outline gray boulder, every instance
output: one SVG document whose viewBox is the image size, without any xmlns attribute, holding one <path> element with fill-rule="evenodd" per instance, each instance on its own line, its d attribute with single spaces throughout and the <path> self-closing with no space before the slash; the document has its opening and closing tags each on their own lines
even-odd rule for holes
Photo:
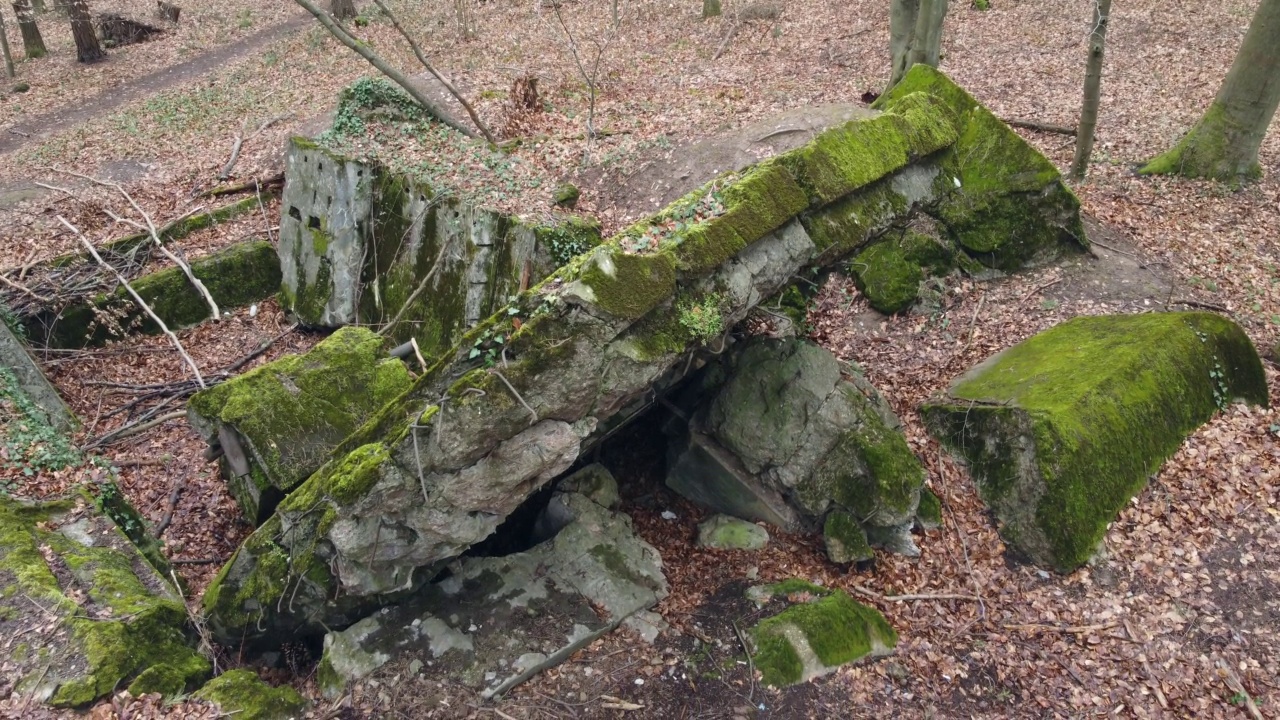
<svg viewBox="0 0 1280 720">
<path fill-rule="evenodd" d="M 827 351 L 803 339 L 751 339 L 728 363 L 728 380 L 691 419 L 686 441 L 674 443 L 667 485 L 716 511 L 777 524 L 789 530 L 826 530 L 831 558 L 839 563 L 867 559 L 867 542 L 908 554 L 918 553 L 910 538 L 924 476 L 923 469 L 905 442 L 899 423 L 879 394 L 850 366 L 846 380 L 840 362 Z"/>
<path fill-rule="evenodd" d="M 698 527 L 697 546 L 702 547 L 736 550 L 757 550 L 767 546 L 769 539 L 768 531 L 758 525 L 732 516 L 717 514 L 700 523 Z"/>
</svg>

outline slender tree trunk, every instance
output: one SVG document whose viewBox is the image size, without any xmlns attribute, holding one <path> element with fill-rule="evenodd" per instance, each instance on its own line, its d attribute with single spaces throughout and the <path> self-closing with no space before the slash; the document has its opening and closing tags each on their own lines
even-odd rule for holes
<svg viewBox="0 0 1280 720">
<path fill-rule="evenodd" d="M 1258 150 L 1280 102 L 1280 0 L 1262 0 L 1251 23 L 1238 53 L 1213 102 L 1198 123 L 1172 149 L 1153 159 L 1140 169 L 1141 174 L 1176 174 L 1192 177 L 1212 178 L 1233 182 L 1261 177 Z"/>
<path fill-rule="evenodd" d="M 703 6 L 702 15 L 703 19 L 722 15 L 721 0 L 703 0 Z"/>
<path fill-rule="evenodd" d="M 1089 54 L 1087 63 L 1080 120 L 1078 125 L 1076 150 L 1070 177 L 1080 181 L 1085 177 L 1092 151 L 1100 101 L 1100 89 L 1102 77 L 1105 40 L 1111 12 L 1111 0 L 1094 0 L 1093 24 L 1089 44 Z"/>
<path fill-rule="evenodd" d="M 890 31 L 890 48 L 892 67 L 890 87 L 896 84 L 913 64 L 922 63 L 936 67 L 940 56 L 940 44 L 943 23 L 947 10 L 947 0 L 891 0 Z"/>
<path fill-rule="evenodd" d="M 331 14 L 338 20 L 345 20 L 355 18 L 357 15 L 353 0 L 331 0 L 330 7 Z"/>
<path fill-rule="evenodd" d="M 44 57 L 47 53 L 42 37 L 35 19 L 35 13 L 31 4 L 31 0 L 17 0 L 13 6 L 23 40 L 25 57 L 30 60 Z"/>
<path fill-rule="evenodd" d="M 105 58 L 105 54 L 101 48 L 93 25 L 87 4 L 87 0 L 68 0 L 66 5 L 70 19 L 73 35 L 77 49 L 77 59 L 83 63 L 91 63 L 99 61 Z"/>
<path fill-rule="evenodd" d="M 10 49 L 7 38 L 5 25 L 3 17 L 3 13 L 0 13 L 0 52 L 2 52 L 5 65 L 5 69 L 7 77 L 11 78 L 15 77 L 15 71 Z"/>
</svg>

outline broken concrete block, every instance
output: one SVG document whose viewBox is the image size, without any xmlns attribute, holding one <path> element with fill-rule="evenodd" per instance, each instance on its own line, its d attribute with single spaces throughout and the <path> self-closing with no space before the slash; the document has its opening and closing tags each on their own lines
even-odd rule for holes
<svg viewBox="0 0 1280 720">
<path fill-rule="evenodd" d="M 1152 313 L 1137 315 L 1080 317 L 1041 333 L 988 359 L 956 380 L 944 396 L 925 402 L 921 412 L 932 433 L 968 463 L 981 495 L 1001 522 L 1001 534 L 1013 549 L 1034 562 L 1066 573 L 1086 563 L 1105 534 L 1107 526 L 1189 433 L 1237 398 L 1265 406 L 1268 397 L 1264 371 L 1251 341 L 1233 321 L 1211 313 Z"/>
<path fill-rule="evenodd" d="M 326 634 L 319 676 L 322 687 L 330 696 L 396 657 L 413 656 L 423 659 L 436 675 L 481 691 L 487 697 L 501 695 L 539 672 L 563 662 L 577 650 L 666 597 L 667 587 L 657 551 L 634 534 L 629 517 L 606 509 L 580 494 L 557 493 L 551 502 L 560 503 L 572 521 L 553 538 L 526 551 L 501 557 L 470 557 L 453 562 L 442 576 L 403 604 L 383 609 L 342 631 Z"/>
<path fill-rule="evenodd" d="M 271 687 L 252 670 L 243 668 L 228 671 L 210 681 L 193 696 L 217 704 L 224 715 L 247 720 L 287 720 L 303 717 L 307 702 L 290 686 Z"/>
<path fill-rule="evenodd" d="M 224 455 L 223 469 L 230 489 L 251 522 L 261 524 L 280 500 L 322 465 L 332 450 L 367 418 L 410 386 L 410 377 L 402 361 L 385 357 L 382 338 L 364 328 L 342 328 L 304 354 L 287 356 L 194 395 L 189 402 L 188 419 L 211 446 L 220 447 Z"/>
<path fill-rule="evenodd" d="M 759 623 L 747 633 L 752 646 L 752 660 L 766 686 L 782 687 L 807 681 L 830 673 L 845 665 L 867 657 L 887 655 L 897 646 L 897 634 L 878 610 L 855 601 L 844 592 L 810 584 L 801 580 L 790 580 L 750 590 L 748 596 L 760 604 L 772 597 L 785 597 L 791 606 Z"/>
</svg>

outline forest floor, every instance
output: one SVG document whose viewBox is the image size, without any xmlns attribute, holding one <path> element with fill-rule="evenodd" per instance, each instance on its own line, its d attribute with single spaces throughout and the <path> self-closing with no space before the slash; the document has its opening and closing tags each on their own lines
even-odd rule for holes
<svg viewBox="0 0 1280 720">
<path fill-rule="evenodd" d="M 601 460 L 618 474 L 638 530 L 662 552 L 672 592 L 658 609 L 673 629 L 651 646 L 622 631 L 601 640 L 496 705 L 484 705 L 466 689 L 389 666 L 334 703 L 319 697 L 305 656 L 263 675 L 294 684 L 316 701 L 309 717 L 725 717 L 1280 717 L 1280 412 L 1232 406 L 1192 435 L 1113 524 L 1098 562 L 1063 577 L 1011 562 L 967 475 L 924 432 L 914 408 L 964 370 L 1002 348 L 1075 315 L 1197 307 L 1228 313 L 1265 352 L 1280 338 L 1280 131 L 1273 129 L 1261 148 L 1266 179 L 1239 190 L 1212 183 L 1133 176 L 1131 167 L 1169 146 L 1209 104 L 1257 3 L 1136 0 L 1116 8 L 1110 26 L 1095 165 L 1076 190 L 1101 242 L 1092 256 L 987 283 L 951 277 L 937 312 L 884 318 L 871 312 L 847 278 L 832 274 L 815 299 L 806 332 L 842 358 L 857 361 L 895 407 L 944 507 L 944 527 L 918 537 L 920 559 L 883 555 L 850 573 L 828 564 L 815 538 L 776 534 L 768 549 L 754 553 L 699 550 L 691 542 L 701 512 L 662 488 L 662 448 L 641 427 L 628 444 L 606 447 Z M 607 3 L 544 6 L 537 0 L 513 0 L 472 7 L 478 40 L 461 40 L 448 4 L 397 10 L 491 125 L 533 138 L 515 156 L 539 169 L 514 183 L 521 202 L 546 205 L 548 188 L 528 177 L 577 178 L 585 191 L 580 207 L 615 229 L 646 209 L 616 191 L 660 162 L 700 139 L 802 108 L 853 101 L 887 82 L 887 6 L 790 0 L 776 30 L 744 27 L 718 61 L 710 60 L 729 24 L 656 0 L 621 4 L 621 29 L 610 33 Z M 84 99 L 205 53 L 222 52 L 296 16 L 294 4 L 188 0 L 180 29 L 155 42 L 114 50 L 105 64 L 80 68 L 68 56 L 69 40 L 48 26 L 49 59 L 18 63 L 27 94 L 0 93 L 0 273 L 18 269 L 74 249 L 76 241 L 55 219 L 62 214 L 99 241 L 127 233 L 101 211 L 127 212 L 123 200 L 54 168 L 117 179 L 160 224 L 204 203 L 192 195 L 214 185 L 236 135 L 284 118 L 247 140 L 231 181 L 270 177 L 281 168 L 281 144 L 293 132 L 313 131 L 341 88 L 370 69 L 309 23 L 162 90 L 85 114 L 86 121 L 31 138 L 9 132 L 36 118 L 86 109 Z M 996 0 L 987 12 L 957 4 L 946 23 L 942 69 L 1001 117 L 1072 126 L 1077 110 L 1092 3 L 1045 4 Z M 783 692 L 760 688 L 741 655 L 735 631 L 759 612 L 741 596 L 747 583 L 793 576 L 847 589 L 880 608 L 903 637 L 895 654 Z M 116 466 L 129 497 L 155 523 L 165 516 L 174 484 L 184 486 L 164 539 L 197 594 L 247 531 L 194 432 L 179 419 L 98 451 Z M 84 440 L 125 423 L 130 396 L 102 383 L 145 384 L 183 379 L 184 366 L 162 338 L 136 338 L 96 350 L 42 354 L 47 370 L 86 425 Z M 178 334 L 208 375 L 266 346 L 244 369 L 315 344 L 269 302 Z M 92 717 L 216 717 L 207 706 L 118 698 L 92 709 Z M 273 222 L 255 216 L 202 231 L 182 246 L 194 256 L 254 233 L 269 237 Z M 0 485 L 18 495 L 47 496 L 77 479 L 75 472 L 23 474 L 0 469 Z M 603 47 L 592 123 L 609 134 L 586 138 L 590 93 L 568 47 L 566 26 L 589 61 Z M 523 75 L 537 75 L 546 111 L 530 118 L 512 111 L 508 86 Z M 413 60 L 385 21 L 375 18 L 358 34 L 405 69 Z M 1019 131 L 1064 169 L 1070 163 L 1073 140 L 1057 134 Z M 57 716 L 12 699 L 0 701 L 0 716 Z M 93 8 L 151 12 L 141 0 L 100 0 Z M 886 595 L 975 595 L 980 601 L 937 598 L 898 603 Z M 1280 399 L 1280 373 L 1267 363 L 1273 407 Z M 642 707 L 633 711 L 604 708 L 607 695 Z"/>
</svg>

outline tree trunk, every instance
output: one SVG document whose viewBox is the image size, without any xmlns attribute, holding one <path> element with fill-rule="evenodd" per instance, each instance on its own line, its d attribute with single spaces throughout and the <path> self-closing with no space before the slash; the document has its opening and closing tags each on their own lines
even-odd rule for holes
<svg viewBox="0 0 1280 720">
<path fill-rule="evenodd" d="M 7 38 L 5 24 L 4 25 L 3 13 L 0 13 L 0 53 L 2 53 L 5 65 L 5 69 L 7 77 L 11 78 L 15 77 L 15 70 Z"/>
<path fill-rule="evenodd" d="M 73 35 L 77 49 L 77 58 L 80 63 L 91 63 L 99 61 L 105 58 L 105 54 L 101 48 L 95 31 L 87 5 L 87 0 L 67 0 L 66 5 L 70 19 Z"/>
<path fill-rule="evenodd" d="M 331 0 L 330 7 L 330 11 L 334 18 L 341 20 L 346 20 L 355 18 L 357 14 L 354 4 L 354 0 Z"/>
<path fill-rule="evenodd" d="M 890 47 L 892 67 L 890 87 L 896 84 L 913 64 L 922 63 L 936 67 L 940 56 L 940 43 L 943 23 L 947 10 L 947 0 L 891 0 L 890 33 Z"/>
<path fill-rule="evenodd" d="M 1106 33 L 1111 12 L 1111 0 L 1094 0 L 1093 25 L 1089 43 L 1089 53 L 1086 70 L 1080 119 L 1077 130 L 1076 151 L 1070 176 L 1076 180 L 1083 180 L 1086 174 L 1093 146 L 1098 113 Z"/>
<path fill-rule="evenodd" d="M 703 6 L 702 15 L 703 19 L 722 15 L 721 0 L 703 0 Z"/>
<path fill-rule="evenodd" d="M 30 0 L 17 0 L 13 5 L 23 40 L 25 56 L 28 59 L 37 59 L 45 56 L 47 51 L 35 19 L 34 11 Z"/>
<path fill-rule="evenodd" d="M 1139 172 L 1143 174 L 1175 174 L 1234 182 L 1261 177 L 1258 151 L 1270 123 L 1280 105 L 1280 54 L 1275 51 L 1280 45 L 1280 0 L 1262 0 L 1251 23 L 1238 53 L 1213 102 L 1198 123 L 1170 150 L 1148 162 Z"/>
</svg>

